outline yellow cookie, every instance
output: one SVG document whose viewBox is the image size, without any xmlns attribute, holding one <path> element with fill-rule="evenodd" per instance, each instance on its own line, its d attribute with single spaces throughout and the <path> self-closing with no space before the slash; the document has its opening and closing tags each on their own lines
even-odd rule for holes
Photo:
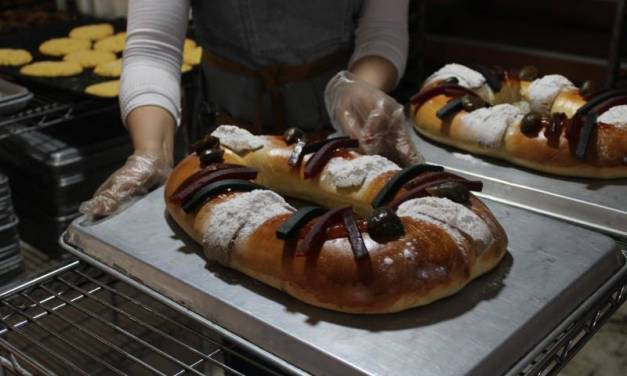
<svg viewBox="0 0 627 376">
<path fill-rule="evenodd" d="M 83 70 L 80 64 L 72 62 L 60 61 L 40 61 L 24 66 L 20 69 L 20 73 L 27 76 L 50 77 L 66 77 L 80 74 Z"/>
<path fill-rule="evenodd" d="M 112 98 L 118 96 L 120 83 L 119 80 L 113 80 L 111 81 L 107 81 L 100 83 L 91 85 L 86 88 L 85 92 L 89 94 L 101 97 L 107 97 Z"/>
<path fill-rule="evenodd" d="M 197 44 L 194 40 L 187 38 L 184 41 L 184 47 L 183 49 L 184 53 L 191 50 L 196 47 L 197 47 Z"/>
<path fill-rule="evenodd" d="M 192 65 L 196 65 L 200 64 L 202 53 L 202 47 L 198 46 L 189 50 L 188 51 L 183 53 L 183 62 L 186 64 Z"/>
<path fill-rule="evenodd" d="M 28 63 L 32 61 L 32 55 L 27 50 L 21 49 L 0 48 L 0 66 L 19 66 Z"/>
<path fill-rule="evenodd" d="M 112 25 L 107 23 L 103 23 L 97 24 L 88 25 L 77 27 L 71 30 L 69 34 L 70 39 L 71 38 L 79 39 L 98 40 L 113 34 L 114 30 Z"/>
<path fill-rule="evenodd" d="M 119 59 L 112 61 L 98 64 L 94 69 L 94 74 L 105 77 L 118 77 L 121 75 L 122 63 L 122 59 Z"/>
<path fill-rule="evenodd" d="M 183 73 L 190 72 L 188 71 L 192 70 L 192 66 L 188 64 L 183 63 L 181 66 L 181 72 Z"/>
<path fill-rule="evenodd" d="M 107 37 L 97 41 L 94 46 L 94 50 L 106 51 L 116 53 L 123 51 L 125 44 L 126 34 L 125 32 L 121 32 L 111 36 Z"/>
<path fill-rule="evenodd" d="M 54 56 L 60 56 L 65 55 L 72 52 L 84 50 L 89 50 L 91 47 L 91 41 L 83 39 L 59 38 L 55 38 L 44 42 L 39 46 L 39 50 L 42 54 Z"/>
<path fill-rule="evenodd" d="M 85 68 L 89 68 L 94 67 L 99 64 L 116 60 L 117 56 L 112 52 L 89 50 L 84 51 L 78 51 L 65 55 L 64 60 L 70 62 L 74 62 L 79 64 Z"/>
</svg>

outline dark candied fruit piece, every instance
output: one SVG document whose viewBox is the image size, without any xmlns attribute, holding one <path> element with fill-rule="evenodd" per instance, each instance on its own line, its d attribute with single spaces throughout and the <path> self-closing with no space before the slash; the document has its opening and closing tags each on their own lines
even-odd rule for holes
<svg viewBox="0 0 627 376">
<path fill-rule="evenodd" d="M 454 98 L 449 101 L 436 112 L 436 115 L 439 119 L 443 120 L 457 113 L 463 109 L 462 98 Z"/>
<path fill-rule="evenodd" d="M 584 160 L 587 154 L 588 149 L 594 135 L 597 125 L 597 113 L 591 112 L 586 116 L 584 124 L 581 130 L 577 144 L 575 150 L 575 157 L 581 160 Z"/>
<path fill-rule="evenodd" d="M 451 84 L 455 85 L 459 84 L 459 81 L 457 77 L 451 76 L 453 77 L 449 77 L 442 81 L 443 83 L 447 84 Z"/>
<path fill-rule="evenodd" d="M 350 245 L 354 255 L 355 259 L 359 260 L 364 258 L 368 256 L 368 251 L 363 239 L 361 232 L 359 229 L 353 213 L 352 209 L 344 212 L 343 215 L 343 222 L 347 232 Z"/>
<path fill-rule="evenodd" d="M 445 170 L 442 166 L 423 164 L 419 164 L 417 165 L 409 166 L 400 171 L 392 177 L 378 193 L 376 197 L 372 201 L 371 205 L 375 208 L 379 207 L 391 198 L 406 182 L 425 172 L 439 172 Z"/>
<path fill-rule="evenodd" d="M 502 85 L 501 80 L 498 74 L 491 69 L 483 65 L 474 65 L 473 68 L 483 75 L 486 80 L 487 84 L 493 92 L 498 92 L 502 89 Z"/>
<path fill-rule="evenodd" d="M 373 240 L 380 242 L 387 241 L 402 236 L 405 232 L 403 224 L 398 215 L 390 208 L 383 207 L 375 210 L 367 219 L 368 233 Z"/>
<path fill-rule="evenodd" d="M 404 187 L 406 190 L 410 190 L 416 187 L 432 181 L 447 179 L 454 180 L 467 180 L 462 177 L 449 172 L 441 171 L 443 172 L 434 172 L 426 174 L 421 175 L 409 181 Z"/>
<path fill-rule="evenodd" d="M 450 181 L 426 188 L 426 191 L 431 195 L 437 197 L 442 197 L 447 198 L 455 202 L 460 203 L 465 203 L 469 201 L 470 195 L 470 191 L 466 185 L 454 181 Z"/>
<path fill-rule="evenodd" d="M 441 184 L 446 182 L 453 181 L 465 185 L 469 190 L 474 191 L 482 191 L 482 181 L 471 181 L 463 179 L 458 179 L 452 180 L 449 178 L 441 178 L 443 179 L 432 180 L 419 185 L 403 194 L 403 195 L 397 198 L 393 201 L 389 203 L 386 207 L 396 210 L 401 204 L 409 200 L 423 197 L 428 195 L 427 188 Z"/>
<path fill-rule="evenodd" d="M 583 82 L 579 90 L 580 94 L 586 99 L 591 97 L 595 94 L 599 92 L 600 88 L 597 82 L 593 80 L 588 80 Z"/>
<path fill-rule="evenodd" d="M 192 144 L 192 149 L 198 156 L 203 150 L 218 148 L 220 144 L 220 140 L 216 137 L 209 134 L 207 134 L 200 140 Z"/>
<path fill-rule="evenodd" d="M 172 201 L 179 204 L 185 202 L 204 186 L 220 180 L 232 179 L 247 180 L 254 180 L 257 176 L 257 171 L 251 168 L 235 166 L 234 167 L 217 169 L 198 175 L 191 175 L 196 177 L 188 183 L 180 186 L 171 197 Z"/>
<path fill-rule="evenodd" d="M 462 106 L 465 111 L 470 112 L 480 108 L 487 107 L 488 103 L 484 101 L 484 100 L 477 96 L 476 96 L 465 95 L 461 97 Z"/>
<path fill-rule="evenodd" d="M 246 180 L 234 179 L 227 179 L 225 180 L 221 180 L 207 185 L 196 192 L 189 200 L 185 201 L 181 207 L 187 214 L 195 210 L 210 199 L 220 194 L 231 191 L 244 192 L 251 191 L 257 189 L 266 189 L 261 186 Z"/>
<path fill-rule="evenodd" d="M 309 179 L 314 177 L 319 174 L 328 161 L 332 158 L 335 150 L 341 148 L 358 148 L 359 144 L 358 140 L 354 139 L 342 138 L 344 139 L 337 139 L 327 143 L 318 150 L 306 163 L 304 171 L 304 178 Z"/>
<path fill-rule="evenodd" d="M 518 74 L 518 78 L 521 80 L 528 81 L 532 81 L 539 77 L 539 71 L 537 67 L 532 65 L 527 65 L 529 66 L 525 66 L 519 70 Z"/>
<path fill-rule="evenodd" d="M 201 152 L 199 156 L 199 159 L 202 166 L 207 166 L 213 163 L 219 163 L 223 162 L 224 149 L 220 148 L 213 149 L 206 149 Z"/>
<path fill-rule="evenodd" d="M 320 216 L 326 212 L 324 208 L 313 206 L 307 206 L 299 209 L 288 218 L 276 231 L 276 236 L 278 239 L 285 240 L 297 236 L 299 229 L 312 219 Z"/>
<path fill-rule="evenodd" d="M 528 136 L 535 136 L 539 132 L 542 127 L 542 117 L 539 113 L 531 112 L 522 117 L 521 124 L 520 128 L 522 133 Z"/>
<path fill-rule="evenodd" d="M 462 86 L 450 84 L 443 84 L 420 92 L 413 96 L 410 101 L 414 105 L 416 110 L 425 103 L 425 102 L 438 95 L 445 95 L 451 97 L 457 97 L 466 94 L 476 96 L 476 93 L 469 89 Z"/>
<path fill-rule="evenodd" d="M 328 143 L 336 140 L 345 139 L 349 139 L 349 137 L 343 136 L 339 137 L 331 138 L 315 142 L 309 144 L 306 137 L 299 140 L 295 146 L 288 160 L 288 164 L 293 167 L 299 165 L 306 154 L 312 153 L 317 151 L 321 148 Z"/>
<path fill-rule="evenodd" d="M 342 219 L 343 214 L 347 211 L 352 210 L 350 206 L 332 209 L 318 218 L 301 243 L 297 250 L 296 255 L 302 256 L 309 252 L 315 252 L 319 251 L 324 243 L 326 236 L 326 231 L 328 227 Z"/>
<path fill-rule="evenodd" d="M 285 141 L 288 145 L 290 145 L 298 141 L 303 138 L 305 134 L 301 129 L 293 127 L 288 129 L 284 132 L 283 137 Z"/>
</svg>

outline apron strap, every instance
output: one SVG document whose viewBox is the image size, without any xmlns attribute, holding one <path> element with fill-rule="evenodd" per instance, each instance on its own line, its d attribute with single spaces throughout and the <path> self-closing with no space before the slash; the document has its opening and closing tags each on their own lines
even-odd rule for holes
<svg viewBox="0 0 627 376">
<path fill-rule="evenodd" d="M 310 79 L 346 63 L 350 56 L 350 49 L 341 49 L 310 63 L 299 65 L 287 65 L 281 64 L 273 65 L 259 69 L 251 69 L 239 63 L 227 60 L 217 56 L 203 49 L 203 60 L 208 66 L 239 75 L 252 77 L 259 80 L 261 84 L 257 95 L 255 129 L 272 134 L 281 133 L 286 127 L 284 100 L 281 90 L 282 86 L 286 84 Z M 267 91 L 271 96 L 271 103 L 275 124 L 268 129 L 264 129 L 262 122 L 263 116 L 263 95 Z"/>
</svg>

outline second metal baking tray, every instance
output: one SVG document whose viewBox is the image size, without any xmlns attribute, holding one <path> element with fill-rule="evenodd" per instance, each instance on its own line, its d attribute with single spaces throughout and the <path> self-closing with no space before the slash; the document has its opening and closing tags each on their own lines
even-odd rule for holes
<svg viewBox="0 0 627 376">
<path fill-rule="evenodd" d="M 462 150 L 436 143 L 418 135 L 412 129 L 411 134 L 418 149 L 429 163 L 439 164 L 470 179 L 482 180 L 485 189 L 479 195 L 483 197 L 489 197 L 497 201 L 520 207 L 592 228 L 620 238 L 627 239 L 627 179 L 596 179 L 570 178 L 546 174 L 520 167 L 508 162 L 473 154 Z"/>
<path fill-rule="evenodd" d="M 386 374 L 459 375 L 497 375 L 509 370 L 622 267 L 624 259 L 613 239 L 576 226 L 528 211 L 488 200 L 488 205 L 509 235 L 508 254 L 495 270 L 472 282 L 458 294 L 430 305 L 396 314 L 365 316 L 343 314 L 313 307 L 232 270 L 205 262 L 197 245 L 191 243 L 166 218 L 162 189 L 158 189 L 118 215 L 96 224 L 88 224 L 80 217 L 69 228 L 66 238 L 70 250 L 89 261 L 101 263 L 158 292 L 264 349 L 313 374 L 372 375 Z"/>
</svg>

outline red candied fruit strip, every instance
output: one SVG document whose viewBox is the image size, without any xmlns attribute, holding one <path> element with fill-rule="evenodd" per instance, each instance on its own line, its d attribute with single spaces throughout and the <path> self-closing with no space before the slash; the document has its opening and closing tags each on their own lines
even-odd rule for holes
<svg viewBox="0 0 627 376">
<path fill-rule="evenodd" d="M 310 252 L 316 252 L 320 250 L 325 240 L 326 236 L 327 228 L 338 221 L 342 220 L 344 213 L 353 209 L 349 206 L 338 208 L 329 211 L 323 215 L 317 218 L 314 224 L 309 230 L 300 244 L 296 253 L 297 256 L 302 256 Z"/>
<path fill-rule="evenodd" d="M 338 139 L 327 143 L 318 150 L 305 165 L 304 174 L 305 179 L 312 178 L 319 174 L 322 169 L 333 156 L 334 150 L 341 148 L 355 148 L 359 147 L 359 142 L 355 139 Z"/>
<path fill-rule="evenodd" d="M 396 210 L 402 203 L 411 199 L 423 197 L 429 195 L 427 188 L 443 183 L 448 182 L 454 182 L 462 184 L 466 186 L 469 190 L 474 191 L 482 191 L 482 182 L 478 181 L 470 181 L 463 179 L 458 179 L 442 178 L 444 179 L 433 180 L 420 185 L 410 190 L 400 197 L 396 199 L 386 206 L 392 209 Z"/>
<path fill-rule="evenodd" d="M 216 181 L 228 179 L 254 180 L 257 176 L 257 171 L 251 168 L 243 167 L 244 166 L 231 165 L 231 167 L 224 167 L 224 164 L 223 167 L 219 169 L 204 169 L 191 176 L 175 191 L 171 197 L 171 201 L 177 204 L 181 204 L 191 197 L 201 188 Z"/>
</svg>

